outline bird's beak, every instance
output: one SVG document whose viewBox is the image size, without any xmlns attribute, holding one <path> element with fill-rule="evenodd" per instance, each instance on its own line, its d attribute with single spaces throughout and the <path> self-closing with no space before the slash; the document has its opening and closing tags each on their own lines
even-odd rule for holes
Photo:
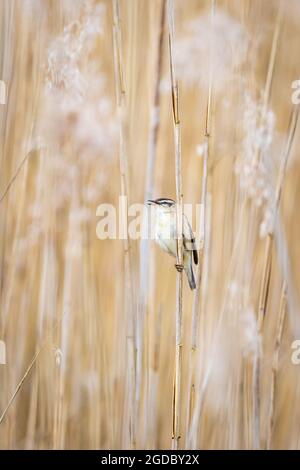
<svg viewBox="0 0 300 470">
<path fill-rule="evenodd" d="M 155 202 L 154 200 L 147 200 L 146 204 L 149 206 L 150 206 L 156 203 Z"/>
</svg>

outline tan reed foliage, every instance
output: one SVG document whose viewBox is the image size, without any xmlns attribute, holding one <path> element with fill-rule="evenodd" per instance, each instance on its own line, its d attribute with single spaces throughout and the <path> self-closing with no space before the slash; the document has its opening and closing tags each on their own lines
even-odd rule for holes
<svg viewBox="0 0 300 470">
<path fill-rule="evenodd" d="M 0 78 L 6 85 L 6 104 L 0 104 L 1 160 L 0 201 L 1 304 L 0 317 L 0 341 L 5 341 L 7 364 L 0 364 L 0 449 L 196 448 L 205 449 L 299 449 L 299 405 L 300 367 L 292 362 L 292 342 L 300 337 L 300 264 L 298 207 L 300 180 L 298 105 L 291 100 L 300 95 L 291 84 L 299 79 L 300 8 L 298 0 L 173 0 L 3 0 L 0 4 Z M 118 236 L 121 216 L 130 224 L 133 216 L 118 208 L 120 194 L 128 197 L 129 203 L 143 203 L 148 197 L 170 197 L 179 201 L 178 227 L 183 203 L 192 203 L 192 225 L 197 234 L 200 262 L 197 272 L 197 290 L 191 293 L 184 276 L 174 269 L 174 261 L 152 243 L 129 238 L 98 239 L 97 228 L 103 214 L 100 203 L 115 205 Z M 181 264 L 183 238 L 179 237 L 177 264 Z M 145 231 L 146 219 L 142 217 L 138 228 Z"/>
</svg>

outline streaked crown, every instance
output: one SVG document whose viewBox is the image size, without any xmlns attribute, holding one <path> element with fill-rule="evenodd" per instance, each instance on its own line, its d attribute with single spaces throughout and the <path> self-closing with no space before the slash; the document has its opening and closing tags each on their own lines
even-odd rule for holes
<svg viewBox="0 0 300 470">
<path fill-rule="evenodd" d="M 147 203 L 150 204 L 154 204 L 165 207 L 171 207 L 175 205 L 176 203 L 173 199 L 167 198 L 159 198 L 155 200 L 148 200 Z"/>
</svg>

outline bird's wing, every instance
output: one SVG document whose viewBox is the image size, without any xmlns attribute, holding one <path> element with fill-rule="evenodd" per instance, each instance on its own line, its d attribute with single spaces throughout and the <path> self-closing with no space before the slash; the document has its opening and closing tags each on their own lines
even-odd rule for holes
<svg viewBox="0 0 300 470">
<path fill-rule="evenodd" d="M 198 263 L 198 254 L 195 241 L 195 237 L 189 222 L 188 219 L 184 213 L 183 215 L 183 242 L 185 249 L 193 251 L 193 255 L 194 261 L 197 266 Z"/>
</svg>

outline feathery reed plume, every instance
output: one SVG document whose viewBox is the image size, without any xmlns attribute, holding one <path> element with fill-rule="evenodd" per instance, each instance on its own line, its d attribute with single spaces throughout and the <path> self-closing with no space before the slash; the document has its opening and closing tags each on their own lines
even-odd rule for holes
<svg viewBox="0 0 300 470">
<path fill-rule="evenodd" d="M 285 147 L 280 162 L 280 166 L 278 178 L 275 195 L 274 207 L 272 211 L 271 226 L 267 231 L 267 237 L 265 245 L 264 265 L 263 270 L 263 274 L 260 292 L 259 305 L 259 329 L 261 330 L 263 326 L 263 322 L 266 312 L 269 289 L 271 272 L 271 265 L 273 233 L 273 227 L 274 227 L 281 196 L 287 164 L 293 141 L 297 124 L 299 112 L 299 106 L 294 106 L 291 113 L 288 129 L 288 135 Z"/>
<path fill-rule="evenodd" d="M 282 8 L 280 7 L 277 14 L 271 49 L 265 86 L 261 106 L 258 113 L 257 124 L 253 135 L 261 133 L 261 140 L 249 146 L 247 141 L 245 148 L 245 154 L 247 154 L 247 148 L 254 150 L 254 156 L 250 155 L 250 172 L 247 172 L 246 179 L 256 174 L 261 178 L 266 181 L 266 170 L 264 161 L 264 157 L 272 140 L 272 130 L 274 126 L 274 116 L 268 110 L 268 106 L 273 78 L 275 62 L 278 46 L 278 40 L 281 27 L 282 17 Z M 260 356 L 254 356 L 252 380 L 249 380 L 249 385 L 252 389 L 252 396 L 250 400 L 250 405 L 253 411 L 253 419 L 250 419 L 250 428 L 253 424 L 253 430 L 249 429 L 248 436 L 252 436 L 248 442 L 249 447 L 260 448 Z M 260 205 L 262 200 L 265 204 L 266 209 L 266 214 L 270 213 L 272 202 L 272 195 L 267 183 L 263 185 L 265 192 L 258 191 L 256 195 L 256 203 Z M 250 189 L 249 182 L 245 184 L 252 196 L 255 186 L 254 184 Z M 258 326 L 260 332 L 261 330 L 261 314 L 258 312 Z M 263 275 L 263 283 L 267 285 L 270 278 Z M 267 272 L 271 266 L 267 258 L 266 262 Z M 246 131 L 251 138 L 251 133 Z M 268 288 L 264 289 L 267 293 Z"/>
</svg>

